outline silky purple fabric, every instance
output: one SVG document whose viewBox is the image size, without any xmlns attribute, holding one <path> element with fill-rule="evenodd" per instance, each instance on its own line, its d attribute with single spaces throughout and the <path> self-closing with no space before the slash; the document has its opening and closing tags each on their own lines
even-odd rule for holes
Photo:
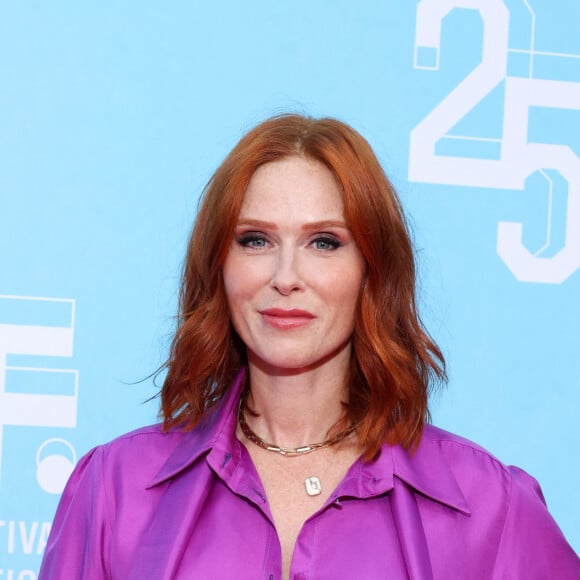
<svg viewBox="0 0 580 580">
<path fill-rule="evenodd" d="M 248 454 L 235 435 L 237 403 L 241 384 L 239 376 L 222 405 L 192 433 L 175 430 L 163 434 L 159 426 L 145 427 L 89 452 L 78 464 L 61 498 L 39 576 L 40 580 L 143 580 L 196 579 L 277 580 L 281 578 L 281 549 L 263 487 Z M 412 456 L 400 447 L 385 446 L 373 462 L 356 461 L 323 507 L 306 521 L 297 539 L 289 576 L 296 580 L 378 579 L 447 580 L 481 579 L 564 580 L 580 579 L 580 561 L 547 511 L 537 482 L 518 468 L 507 467 L 473 443 L 428 425 L 418 449 Z"/>
</svg>

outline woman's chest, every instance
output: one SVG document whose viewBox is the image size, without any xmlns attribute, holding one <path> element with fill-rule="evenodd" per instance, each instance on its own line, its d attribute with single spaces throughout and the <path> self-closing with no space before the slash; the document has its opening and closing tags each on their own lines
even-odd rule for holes
<svg viewBox="0 0 580 580">
<path fill-rule="evenodd" d="M 179 505 L 167 497 L 169 513 L 162 502 L 148 520 L 131 540 L 119 538 L 112 543 L 117 546 L 112 555 L 112 578 L 127 579 L 155 578 L 160 580 L 186 578 L 255 579 L 278 580 L 283 577 L 282 545 L 287 539 L 280 538 L 271 517 L 270 507 L 264 491 L 250 483 L 243 495 L 235 493 L 219 480 L 214 482 L 203 501 L 186 502 Z M 336 502 L 306 520 L 296 534 L 290 577 L 305 580 L 309 578 L 381 578 L 387 576 L 394 579 L 407 578 L 387 496 L 365 500 L 352 499 Z"/>
</svg>

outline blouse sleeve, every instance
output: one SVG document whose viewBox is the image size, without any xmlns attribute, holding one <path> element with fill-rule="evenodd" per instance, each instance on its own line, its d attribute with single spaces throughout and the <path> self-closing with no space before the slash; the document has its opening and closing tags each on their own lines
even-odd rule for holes
<svg viewBox="0 0 580 580">
<path fill-rule="evenodd" d="M 80 460 L 68 481 L 59 503 L 48 540 L 39 574 L 39 580 L 100 580 L 109 578 L 106 555 L 109 551 L 110 521 L 107 511 L 105 492 L 102 475 L 102 461 L 103 449 L 97 446 Z"/>
<path fill-rule="evenodd" d="M 566 540 L 555 521 L 548 512 L 541 490 L 537 481 L 519 468 L 509 467 L 512 477 L 512 486 L 510 502 L 501 538 L 493 575 L 493 579 L 558 580 L 580 580 L 580 560 Z"/>
</svg>

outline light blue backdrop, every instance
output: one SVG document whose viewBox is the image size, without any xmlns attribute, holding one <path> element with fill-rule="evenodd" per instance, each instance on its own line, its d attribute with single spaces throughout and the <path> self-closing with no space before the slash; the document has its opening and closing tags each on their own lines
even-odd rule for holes
<svg viewBox="0 0 580 580">
<path fill-rule="evenodd" d="M 449 362 L 450 386 L 432 401 L 435 423 L 477 441 L 506 462 L 522 466 L 541 481 L 550 509 L 576 550 L 580 550 L 579 434 L 580 373 L 578 331 L 580 316 L 580 125 L 580 4 L 574 0 L 424 0 L 420 2 L 331 0 L 283 2 L 63 2 L 1 2 L 0 8 L 0 579 L 34 580 L 63 481 L 75 460 L 93 446 L 156 418 L 156 402 L 141 404 L 156 391 L 149 380 L 136 385 L 163 361 L 173 323 L 180 265 L 200 191 L 213 170 L 245 130 L 271 114 L 284 111 L 336 116 L 356 126 L 369 140 L 398 188 L 410 218 L 419 255 L 422 311 L 427 325 L 443 348 Z"/>
</svg>

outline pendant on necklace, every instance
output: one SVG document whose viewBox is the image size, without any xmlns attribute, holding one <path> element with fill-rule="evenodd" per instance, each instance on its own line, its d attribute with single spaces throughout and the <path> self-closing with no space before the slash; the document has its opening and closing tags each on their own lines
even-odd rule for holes
<svg viewBox="0 0 580 580">
<path fill-rule="evenodd" d="M 315 496 L 319 495 L 322 491 L 322 486 L 319 478 L 315 476 L 311 476 L 306 478 L 304 482 L 305 484 L 306 491 L 309 496 Z"/>
</svg>

